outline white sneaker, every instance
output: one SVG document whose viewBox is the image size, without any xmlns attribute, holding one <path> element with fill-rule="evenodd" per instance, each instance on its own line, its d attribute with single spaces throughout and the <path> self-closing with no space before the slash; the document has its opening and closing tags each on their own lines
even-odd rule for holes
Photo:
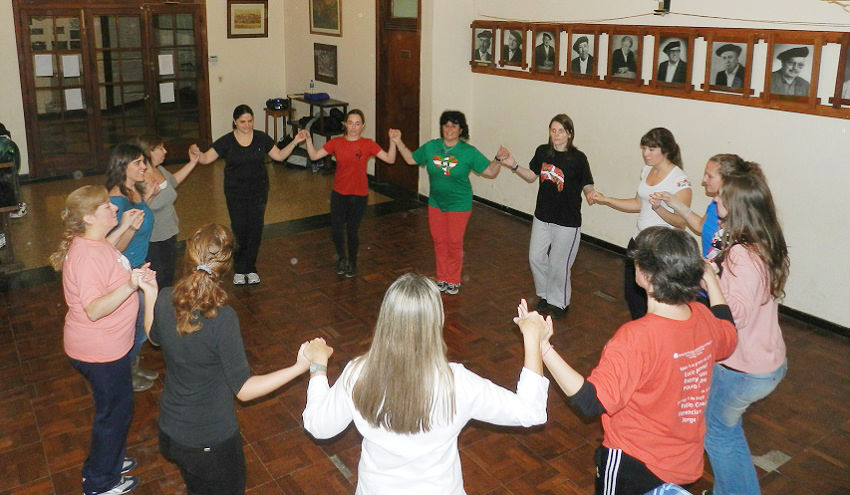
<svg viewBox="0 0 850 495">
<path fill-rule="evenodd" d="M 135 458 L 129 457 L 125 457 L 122 464 L 121 474 L 125 474 L 132 470 L 137 466 L 137 462 Z"/>
<path fill-rule="evenodd" d="M 258 274 L 253 272 L 248 274 L 247 275 L 247 283 L 251 285 L 259 284 L 260 282 L 260 278 Z"/>
<path fill-rule="evenodd" d="M 18 210 L 11 212 L 10 215 L 11 218 L 21 218 L 26 215 L 27 211 L 27 204 L 24 202 L 22 202 L 18 204 Z"/>
<path fill-rule="evenodd" d="M 122 476 L 119 481 L 114 487 L 109 490 L 95 494 L 93 495 L 119 495 L 127 493 L 134 489 L 139 483 L 139 479 L 134 476 Z"/>
<path fill-rule="evenodd" d="M 245 285 L 246 283 L 246 275 L 244 274 L 238 274 L 238 273 L 234 275 L 233 282 L 234 285 Z"/>
</svg>

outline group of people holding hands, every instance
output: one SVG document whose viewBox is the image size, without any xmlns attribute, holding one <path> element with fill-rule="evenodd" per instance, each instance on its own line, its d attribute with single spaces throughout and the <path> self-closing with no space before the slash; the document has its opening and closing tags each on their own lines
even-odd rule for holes
<svg viewBox="0 0 850 495">
<path fill-rule="evenodd" d="M 411 152 L 397 129 L 388 129 L 389 150 L 362 136 L 366 117 L 357 109 L 346 114 L 345 133 L 316 150 L 306 130 L 282 148 L 253 127 L 252 109 L 242 104 L 233 113 L 233 129 L 204 152 L 192 145 L 188 162 L 173 174 L 161 167 L 167 152 L 160 138 L 145 135 L 112 151 L 105 187 L 85 186 L 69 194 L 62 215 L 66 233 L 50 263 L 61 272 L 66 302 L 64 345 L 72 364 L 90 383 L 95 409 L 90 453 L 82 469 L 85 494 L 126 494 L 139 480 L 127 474 L 137 463 L 124 452 L 133 406 L 133 390 L 145 390 L 157 376 L 138 367 L 138 353 L 145 338 L 161 346 L 167 370 L 158 419 L 160 452 L 179 467 L 189 493 L 245 493 L 245 465 L 234 400 L 248 401 L 269 394 L 309 370 L 304 428 L 316 438 L 332 438 L 353 422 L 363 437 L 357 493 L 465 493 L 456 439 L 468 420 L 527 427 L 545 424 L 549 381 L 544 366 L 580 415 L 600 416 L 605 436 L 595 455 L 597 493 L 645 493 L 666 484 L 687 485 L 702 477 L 704 447 L 713 466 L 715 494 L 751 494 L 760 492 L 741 420 L 748 405 L 772 393 L 788 369 L 777 309 L 788 274 L 788 252 L 762 168 L 735 155 L 716 155 L 708 161 L 702 183 L 712 201 L 704 216 L 691 211 L 692 187 L 682 169 L 681 151 L 669 129 L 653 128 L 639 142 L 644 163 L 635 197 L 615 198 L 596 191 L 587 156 L 574 145 L 575 123 L 562 113 L 550 120 L 547 143 L 537 147 L 526 168 L 504 145 L 491 160 L 467 142 L 470 129 L 462 112 L 446 111 L 440 116 L 440 135 Z M 312 160 L 334 155 L 338 163 L 331 198 L 332 237 L 337 253 L 336 272 L 347 277 L 357 276 L 359 231 L 368 193 L 366 170 L 370 157 L 426 167 L 431 184 L 427 216 L 436 259 L 436 280 L 417 274 L 402 275 L 388 289 L 379 310 L 369 351 L 349 362 L 331 387 L 326 370 L 333 350 L 321 336 L 300 345 L 292 365 L 264 375 L 253 375 L 244 350 L 237 314 L 228 303 L 227 284 L 259 284 L 256 262 L 268 193 L 265 156 L 282 161 L 303 141 Z M 503 167 L 539 188 L 528 253 L 537 300 L 520 300 L 513 320 L 522 333 L 524 361 L 514 393 L 449 360 L 443 330 L 445 317 L 441 295 L 460 292 L 464 235 L 472 210 L 471 172 L 494 179 Z M 582 194 L 587 201 L 638 214 L 637 226 L 628 248 L 624 291 L 633 320 L 622 325 L 603 349 L 599 363 L 586 378 L 574 370 L 553 346 L 554 321 L 568 312 L 572 296 L 570 273 L 580 242 Z M 187 239 L 182 271 L 176 281 L 176 189 L 197 165 L 220 159 L 226 160 L 224 188 L 232 225 L 205 224 Z M 684 228 L 702 236 L 702 251 Z"/>
</svg>

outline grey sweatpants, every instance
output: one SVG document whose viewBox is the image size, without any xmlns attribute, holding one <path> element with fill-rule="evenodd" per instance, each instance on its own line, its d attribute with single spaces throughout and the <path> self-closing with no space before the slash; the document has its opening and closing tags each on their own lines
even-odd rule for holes
<svg viewBox="0 0 850 495">
<path fill-rule="evenodd" d="M 537 296 L 546 299 L 547 303 L 563 309 L 570 305 L 571 297 L 571 288 L 570 271 L 576 257 L 580 242 L 580 228 L 564 227 L 556 224 L 544 222 L 535 217 L 533 221 L 529 250 L 529 260 Z"/>
</svg>

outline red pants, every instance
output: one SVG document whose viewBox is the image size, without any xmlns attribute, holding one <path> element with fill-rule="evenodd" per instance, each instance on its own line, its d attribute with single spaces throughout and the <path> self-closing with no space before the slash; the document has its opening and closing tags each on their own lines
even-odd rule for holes
<svg viewBox="0 0 850 495">
<path fill-rule="evenodd" d="M 436 273 L 438 280 L 454 284 L 460 284 L 463 261 L 463 245 L 465 230 L 472 211 L 458 212 L 451 211 L 445 212 L 429 205 L 429 226 L 434 245 L 436 264 Z"/>
</svg>

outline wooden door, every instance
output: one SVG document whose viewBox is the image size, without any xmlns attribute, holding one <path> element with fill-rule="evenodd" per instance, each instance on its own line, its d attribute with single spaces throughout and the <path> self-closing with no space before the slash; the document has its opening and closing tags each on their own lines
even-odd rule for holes
<svg viewBox="0 0 850 495">
<path fill-rule="evenodd" d="M 388 147 L 387 128 L 397 128 L 402 131 L 403 141 L 412 150 L 419 146 L 420 44 L 420 6 L 418 0 L 378 0 L 377 44 L 378 48 L 376 109 L 377 115 L 376 140 L 384 147 Z M 415 194 L 418 190 L 419 167 L 407 166 L 399 156 L 395 165 L 376 162 L 376 178 L 380 181 L 397 185 Z"/>
<path fill-rule="evenodd" d="M 144 4 L 138 0 L 120 8 L 65 2 L 68 7 L 59 8 L 50 2 L 33 2 L 39 5 L 20 5 L 17 1 L 13 4 L 18 24 L 18 46 L 21 57 L 21 73 L 31 177 L 75 174 L 79 172 L 104 170 L 112 147 L 140 134 L 158 134 L 164 139 L 173 159 L 182 160 L 190 143 L 208 144 L 210 140 L 209 97 L 206 58 L 206 35 L 202 4 Z"/>
</svg>

